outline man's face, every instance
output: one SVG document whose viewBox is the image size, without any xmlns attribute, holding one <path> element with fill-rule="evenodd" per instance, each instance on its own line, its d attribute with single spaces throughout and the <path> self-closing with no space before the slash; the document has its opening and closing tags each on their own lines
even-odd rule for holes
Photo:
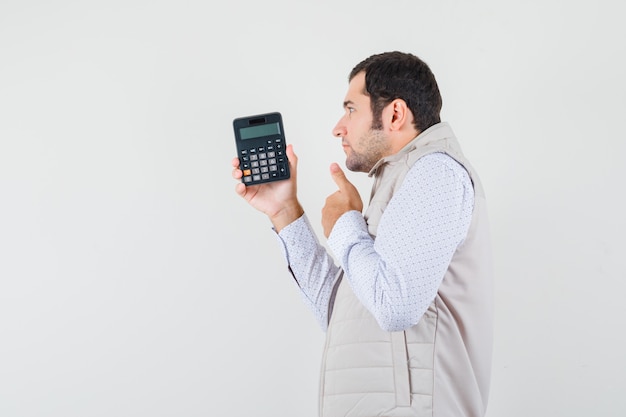
<svg viewBox="0 0 626 417">
<path fill-rule="evenodd" d="M 365 73 L 361 72 L 350 81 L 348 90 L 344 102 L 344 114 L 333 130 L 333 135 L 342 138 L 342 146 L 346 155 L 346 166 L 349 170 L 357 172 L 369 172 L 376 162 L 390 153 L 390 146 L 387 136 L 382 129 L 378 130 L 372 128 L 374 123 L 369 96 L 365 94 Z"/>
</svg>

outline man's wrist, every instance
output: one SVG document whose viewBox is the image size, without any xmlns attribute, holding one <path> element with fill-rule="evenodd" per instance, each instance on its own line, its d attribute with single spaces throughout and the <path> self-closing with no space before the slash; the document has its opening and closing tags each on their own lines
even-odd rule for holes
<svg viewBox="0 0 626 417">
<path fill-rule="evenodd" d="M 274 228 L 277 233 L 285 227 L 293 222 L 299 218 L 304 214 L 304 210 L 298 201 L 294 202 L 294 203 L 285 205 L 280 211 L 270 217 L 270 220 Z"/>
</svg>

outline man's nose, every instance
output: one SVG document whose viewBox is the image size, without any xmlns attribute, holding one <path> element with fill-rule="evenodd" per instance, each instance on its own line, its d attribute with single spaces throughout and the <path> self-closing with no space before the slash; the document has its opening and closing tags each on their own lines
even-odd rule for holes
<svg viewBox="0 0 626 417">
<path fill-rule="evenodd" d="M 345 127 L 340 120 L 337 124 L 333 129 L 332 132 L 333 136 L 337 137 L 341 137 L 345 136 L 346 132 L 346 128 Z"/>
</svg>

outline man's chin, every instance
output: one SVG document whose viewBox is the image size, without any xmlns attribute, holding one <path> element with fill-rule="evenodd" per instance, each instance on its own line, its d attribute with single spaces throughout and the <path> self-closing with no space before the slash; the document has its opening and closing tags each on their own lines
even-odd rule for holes
<svg viewBox="0 0 626 417">
<path fill-rule="evenodd" d="M 358 166 L 356 166 L 353 164 L 347 159 L 345 163 L 345 165 L 348 170 L 352 172 L 357 172 L 361 171 Z"/>
</svg>

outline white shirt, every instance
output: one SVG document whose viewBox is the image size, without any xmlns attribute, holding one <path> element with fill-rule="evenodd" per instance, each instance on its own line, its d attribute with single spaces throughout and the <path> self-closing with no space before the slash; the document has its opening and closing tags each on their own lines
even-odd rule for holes
<svg viewBox="0 0 626 417">
<path fill-rule="evenodd" d="M 375 240 L 369 235 L 367 225 L 361 213 L 352 211 L 343 214 L 335 224 L 328 239 L 328 244 L 340 266 L 319 242 L 305 215 L 282 229 L 278 235 L 288 265 L 301 290 L 304 299 L 311 309 L 323 329 L 327 329 L 329 305 L 334 287 L 342 269 L 355 295 L 374 316 L 383 330 L 390 331 L 404 330 L 416 324 L 434 299 L 455 250 L 465 239 L 471 219 L 474 202 L 474 193 L 471 181 L 465 169 L 452 158 L 444 153 L 433 153 L 420 158 L 408 172 L 402 184 L 390 201 L 380 220 Z"/>
</svg>

